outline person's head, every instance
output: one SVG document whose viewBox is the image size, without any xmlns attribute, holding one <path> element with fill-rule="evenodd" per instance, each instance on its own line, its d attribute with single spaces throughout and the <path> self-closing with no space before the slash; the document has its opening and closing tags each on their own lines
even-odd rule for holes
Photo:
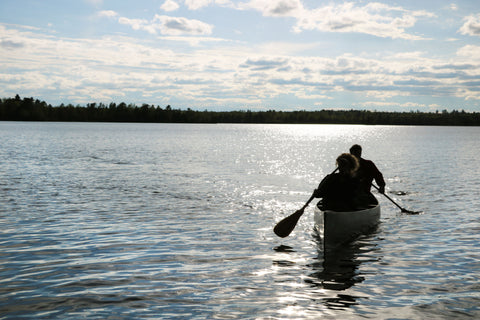
<svg viewBox="0 0 480 320">
<path fill-rule="evenodd" d="M 357 144 L 353 145 L 350 149 L 350 154 L 354 155 L 355 156 L 358 158 L 360 158 L 362 153 L 362 147 L 360 145 Z"/>
<path fill-rule="evenodd" d="M 347 153 L 342 153 L 336 160 L 337 165 L 339 169 L 340 173 L 345 174 L 354 175 L 359 166 L 359 163 L 357 158 L 351 154 Z"/>
</svg>

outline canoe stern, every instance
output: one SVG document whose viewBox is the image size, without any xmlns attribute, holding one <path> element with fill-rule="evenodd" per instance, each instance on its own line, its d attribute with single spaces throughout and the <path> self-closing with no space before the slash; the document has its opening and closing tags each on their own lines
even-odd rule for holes
<svg viewBox="0 0 480 320">
<path fill-rule="evenodd" d="M 321 211 L 317 208 L 314 214 L 314 227 L 323 240 L 325 246 L 328 247 L 336 246 L 346 242 L 351 241 L 360 235 L 366 233 L 376 226 L 380 220 L 380 205 L 377 205 L 368 209 L 350 212 Z"/>
</svg>

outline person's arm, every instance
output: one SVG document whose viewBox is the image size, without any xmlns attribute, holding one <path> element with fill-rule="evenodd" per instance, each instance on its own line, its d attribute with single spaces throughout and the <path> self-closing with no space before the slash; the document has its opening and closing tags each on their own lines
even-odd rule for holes
<svg viewBox="0 0 480 320">
<path fill-rule="evenodd" d="M 372 161 L 372 167 L 374 175 L 373 176 L 379 188 L 379 192 L 383 194 L 385 190 L 385 186 L 386 184 L 384 180 L 383 175 L 378 169 L 374 163 Z"/>
<path fill-rule="evenodd" d="M 317 188 L 317 189 L 314 190 L 313 195 L 316 198 L 320 198 L 324 197 L 325 194 L 328 186 L 331 175 L 329 174 L 322 180 Z"/>
</svg>

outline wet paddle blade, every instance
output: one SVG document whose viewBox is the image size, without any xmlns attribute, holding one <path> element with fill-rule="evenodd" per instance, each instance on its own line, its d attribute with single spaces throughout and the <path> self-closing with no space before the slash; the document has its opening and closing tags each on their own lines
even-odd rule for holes
<svg viewBox="0 0 480 320">
<path fill-rule="evenodd" d="M 300 217 L 303 215 L 304 211 L 305 210 L 301 209 L 296 211 L 296 212 L 280 221 L 274 228 L 274 233 L 278 236 L 283 238 L 286 237 L 292 232 L 296 225 Z"/>
<path fill-rule="evenodd" d="M 405 213 L 412 215 L 415 215 L 420 214 L 423 212 L 421 211 L 412 211 L 402 208 L 402 212 Z"/>
</svg>

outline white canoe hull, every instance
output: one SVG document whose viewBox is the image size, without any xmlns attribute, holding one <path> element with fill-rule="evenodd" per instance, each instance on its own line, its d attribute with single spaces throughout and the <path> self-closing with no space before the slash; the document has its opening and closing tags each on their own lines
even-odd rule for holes
<svg viewBox="0 0 480 320">
<path fill-rule="evenodd" d="M 353 240 L 360 235 L 366 233 L 377 225 L 380 220 L 380 206 L 377 202 L 377 205 L 371 208 L 363 210 L 348 212 L 322 211 L 316 206 L 314 216 L 314 225 L 316 229 L 323 241 L 325 248 L 331 248 Z"/>
</svg>

